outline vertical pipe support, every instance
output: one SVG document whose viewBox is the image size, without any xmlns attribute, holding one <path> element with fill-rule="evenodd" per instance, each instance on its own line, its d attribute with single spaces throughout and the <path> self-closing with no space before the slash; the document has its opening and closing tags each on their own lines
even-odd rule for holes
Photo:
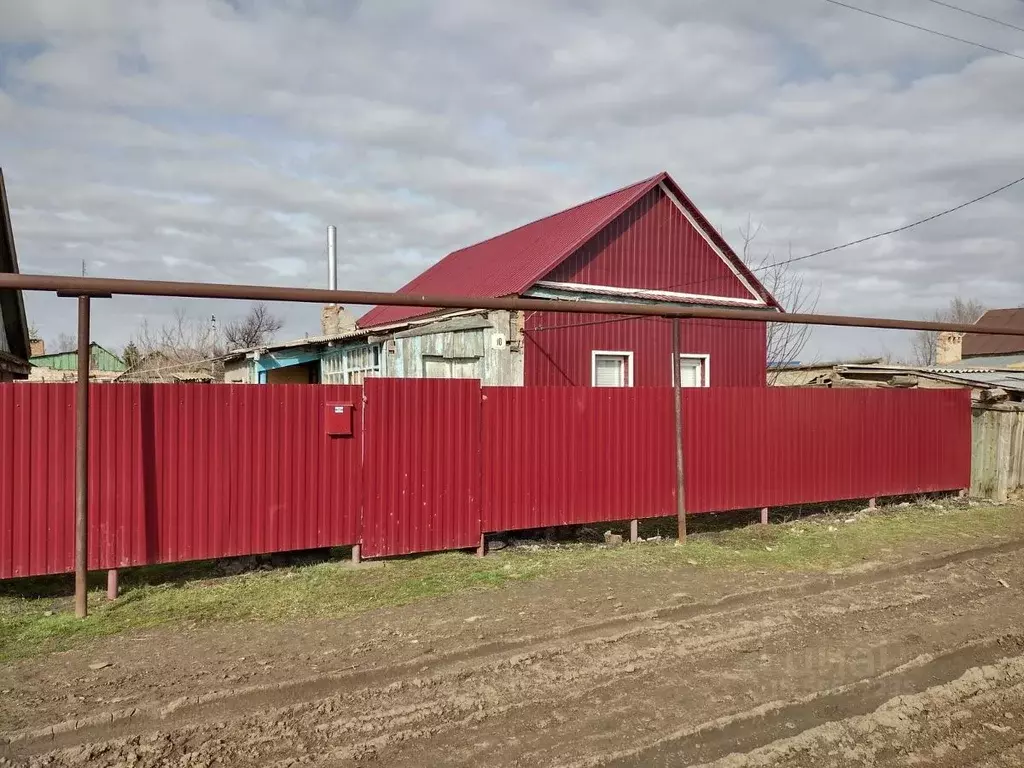
<svg viewBox="0 0 1024 768">
<path fill-rule="evenodd" d="M 90 296 L 81 294 L 78 298 L 78 349 L 77 353 L 78 375 L 76 386 L 75 499 L 75 610 L 77 618 L 84 618 L 88 616 L 87 593 L 88 542 L 88 443 L 90 344 Z"/>
<path fill-rule="evenodd" d="M 351 561 L 353 565 L 359 565 L 361 562 L 361 546 L 358 542 L 352 546 L 351 553 Z"/>
<path fill-rule="evenodd" d="M 637 543 L 639 537 L 638 534 L 638 519 L 632 519 L 630 522 L 630 543 Z"/>
<path fill-rule="evenodd" d="M 681 388 L 679 364 L 680 348 L 680 327 L 678 318 L 673 318 L 672 323 L 672 343 L 673 351 L 672 376 L 674 411 L 674 430 L 676 461 L 676 486 L 677 534 L 679 543 L 686 543 L 686 525 L 684 467 L 683 458 Z"/>
<path fill-rule="evenodd" d="M 116 600 L 119 594 L 119 573 L 117 569 L 111 569 L 107 571 L 107 597 L 108 601 L 112 601 Z"/>
<path fill-rule="evenodd" d="M 765 507 L 760 509 L 760 521 L 762 525 L 767 525 L 769 522 L 769 508 Z"/>
<path fill-rule="evenodd" d="M 875 509 L 876 507 L 876 497 L 872 497 L 868 499 L 868 508 L 871 509 Z"/>
<path fill-rule="evenodd" d="M 479 538 L 479 542 L 476 551 L 476 556 L 481 558 L 485 557 L 486 553 L 486 545 L 485 534 L 481 533 Z"/>
</svg>

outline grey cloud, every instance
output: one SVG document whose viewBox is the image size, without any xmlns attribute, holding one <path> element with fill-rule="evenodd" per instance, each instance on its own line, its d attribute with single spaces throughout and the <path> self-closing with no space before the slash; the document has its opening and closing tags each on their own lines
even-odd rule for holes
<svg viewBox="0 0 1024 768">
<path fill-rule="evenodd" d="M 323 226 L 338 224 L 344 283 L 359 288 L 396 288 L 445 252 L 666 168 L 732 242 L 748 216 L 764 225 L 755 250 L 798 255 L 907 223 L 1023 175 L 1021 63 L 823 4 L 649 0 L 628 8 L 612 0 L 505 5 L 454 0 L 431 3 L 224 2 L 217 0 L 16 3 L 0 1 L 0 44 L 6 68 L 0 76 L 0 159 L 5 169 L 22 263 L 26 271 L 77 272 L 83 258 L 94 274 L 315 285 L 323 281 Z M 793 265 L 809 282 L 822 285 L 821 309 L 907 316 L 929 312 L 959 290 L 994 304 L 1016 303 L 1024 285 L 1020 188 L 922 228 Z M 1010 48 L 1022 39 L 926 3 L 895 10 L 864 0 L 865 6 Z M 102 304 L 96 330 L 116 347 L 149 311 L 171 316 L 171 302 L 123 300 Z M 32 296 L 28 307 L 49 337 L 70 328 L 74 309 L 52 297 Z M 814 331 L 814 349 L 829 357 L 879 343 L 877 335 Z M 316 329 L 315 308 L 283 306 L 292 335 Z M 1024 2 L 992 0 L 990 13 L 1024 25 Z M 203 302 L 193 311 L 226 317 L 245 308 Z M 890 334 L 884 344 L 898 351 L 903 338 Z"/>
</svg>

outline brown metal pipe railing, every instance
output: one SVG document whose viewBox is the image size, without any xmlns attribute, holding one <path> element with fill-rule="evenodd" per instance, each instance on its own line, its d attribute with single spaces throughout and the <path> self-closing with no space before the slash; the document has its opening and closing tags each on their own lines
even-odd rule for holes
<svg viewBox="0 0 1024 768">
<path fill-rule="evenodd" d="M 669 306 L 654 304 L 621 303 L 504 297 L 435 296 L 363 291 L 336 291 L 318 289 L 64 276 L 0 274 L 0 288 L 42 291 L 56 291 L 67 294 L 159 296 L 170 297 L 399 306 L 462 309 L 520 310 L 705 319 L 742 320 L 849 327 L 939 331 L 1015 336 L 1024 336 L 1024 330 L 932 321 L 799 313 L 778 313 L 772 310 Z"/>
<path fill-rule="evenodd" d="M 678 319 L 715 319 L 907 330 L 944 331 L 1014 336 L 1024 336 L 1021 330 L 929 321 L 815 314 L 783 313 L 762 309 L 721 308 L 503 297 L 462 297 L 243 285 L 24 274 L 0 274 L 0 289 L 51 291 L 79 298 L 78 374 L 76 420 L 76 612 L 79 617 L 87 616 L 87 587 L 88 403 L 90 297 L 106 297 L 120 295 L 398 306 L 457 309 L 483 309 L 537 311 L 673 318 L 674 354 L 678 355 Z M 677 512 L 680 541 L 686 536 L 683 470 L 681 456 L 681 409 L 679 399 L 679 372 L 677 362 L 674 367 L 677 471 Z"/>
</svg>

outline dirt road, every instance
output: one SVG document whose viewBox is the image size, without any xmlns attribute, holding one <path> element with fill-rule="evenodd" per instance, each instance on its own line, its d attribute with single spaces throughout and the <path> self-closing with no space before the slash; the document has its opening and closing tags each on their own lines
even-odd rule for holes
<svg viewBox="0 0 1024 768">
<path fill-rule="evenodd" d="M 926 553 L 897 565 L 871 564 L 830 575 L 716 574 L 685 567 L 660 578 L 595 573 L 424 603 L 347 621 L 283 628 L 233 627 L 115 639 L 47 659 L 19 662 L 0 672 L 5 738 L 0 765 L 39 766 L 489 765 L 670 766 L 1020 765 L 1024 759 L 1024 541 L 959 552 Z"/>
</svg>

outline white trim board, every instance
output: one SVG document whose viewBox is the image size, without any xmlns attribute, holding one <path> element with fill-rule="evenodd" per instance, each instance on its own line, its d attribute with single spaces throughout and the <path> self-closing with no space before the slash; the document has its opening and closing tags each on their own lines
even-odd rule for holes
<svg viewBox="0 0 1024 768">
<path fill-rule="evenodd" d="M 674 204 L 692 226 L 700 233 L 703 238 L 753 296 L 758 299 L 758 303 L 765 304 L 764 300 L 736 267 L 734 263 L 723 252 L 704 229 L 697 222 L 671 191 L 663 180 L 658 186 L 663 192 Z"/>
<path fill-rule="evenodd" d="M 654 299 L 676 299 L 692 301 L 709 301 L 717 303 L 733 303 L 743 305 L 766 306 L 762 298 L 751 299 L 698 294 L 643 288 L 626 288 L 601 285 L 540 280 L 533 284 L 534 287 L 571 291 L 583 293 L 606 294 L 612 296 L 618 296 L 642 298 L 647 297 Z"/>
<path fill-rule="evenodd" d="M 634 386 L 634 360 L 632 351 L 618 350 L 592 350 L 591 357 L 591 387 L 596 387 L 596 360 L 598 355 L 616 356 L 625 357 L 627 360 L 627 382 L 625 386 L 630 388 Z"/>
</svg>

